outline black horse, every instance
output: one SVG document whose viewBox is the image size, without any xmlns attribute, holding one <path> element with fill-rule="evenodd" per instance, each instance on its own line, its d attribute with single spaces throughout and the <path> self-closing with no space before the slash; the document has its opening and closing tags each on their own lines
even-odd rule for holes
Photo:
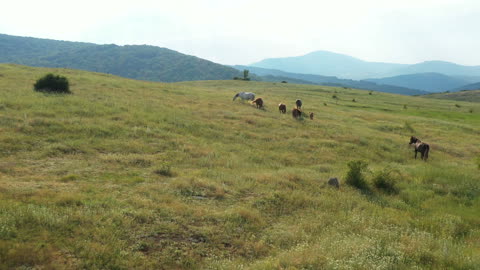
<svg viewBox="0 0 480 270">
<path fill-rule="evenodd" d="M 302 105 L 302 101 L 299 99 L 297 99 L 295 103 L 296 104 L 296 108 L 300 110 L 301 110 Z"/>
<path fill-rule="evenodd" d="M 417 153 L 420 152 L 421 154 L 421 159 L 425 161 L 428 159 L 429 149 L 430 149 L 429 144 L 422 142 L 417 138 L 413 136 L 411 136 L 409 145 L 414 144 L 415 148 L 415 160 L 417 157 Z"/>
</svg>

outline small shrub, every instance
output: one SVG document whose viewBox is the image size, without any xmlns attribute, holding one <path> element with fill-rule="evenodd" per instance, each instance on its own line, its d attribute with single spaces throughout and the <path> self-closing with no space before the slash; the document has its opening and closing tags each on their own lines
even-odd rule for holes
<svg viewBox="0 0 480 270">
<path fill-rule="evenodd" d="M 403 105 L 403 109 L 407 110 L 405 109 L 407 109 L 407 105 L 405 104 Z"/>
<path fill-rule="evenodd" d="M 286 81 L 281 81 L 281 83 L 289 83 Z"/>
<path fill-rule="evenodd" d="M 34 90 L 37 91 L 41 92 L 62 93 L 70 93 L 68 80 L 66 77 L 49 73 L 36 81 L 34 85 Z"/>
<path fill-rule="evenodd" d="M 370 90 L 369 95 L 372 95 L 372 91 L 371 92 Z"/>
<path fill-rule="evenodd" d="M 462 107 L 458 104 L 456 104 L 454 105 L 458 108 Z"/>
<path fill-rule="evenodd" d="M 170 177 L 174 176 L 174 174 L 171 169 L 171 166 L 167 164 L 163 164 L 160 169 L 155 170 L 154 172 L 155 174 L 165 176 Z"/>
<path fill-rule="evenodd" d="M 363 173 L 367 168 L 368 164 L 364 161 L 360 160 L 355 160 L 357 161 L 352 161 L 348 162 L 347 167 L 348 165 L 349 169 L 345 178 L 345 182 L 349 185 L 357 188 L 362 190 L 366 190 L 368 188 L 366 180 L 363 174 Z"/>
<path fill-rule="evenodd" d="M 472 108 L 468 110 L 470 111 L 468 112 L 473 113 L 473 109 Z"/>
<path fill-rule="evenodd" d="M 378 172 L 374 175 L 373 179 L 373 183 L 376 188 L 382 190 L 387 193 L 390 194 L 398 194 L 399 191 L 397 186 L 396 185 L 397 180 L 393 174 L 395 171 L 389 169 L 385 169 L 383 170 Z"/>
<path fill-rule="evenodd" d="M 356 99 L 354 98 L 353 97 L 352 102 L 356 102 Z"/>
<path fill-rule="evenodd" d="M 327 106 L 327 103 L 324 102 L 323 105 L 326 106 Z"/>
</svg>

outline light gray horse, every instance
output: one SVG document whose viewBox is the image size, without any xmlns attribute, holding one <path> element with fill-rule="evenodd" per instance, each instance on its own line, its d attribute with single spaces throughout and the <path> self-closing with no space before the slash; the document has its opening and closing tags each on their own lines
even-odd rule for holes
<svg viewBox="0 0 480 270">
<path fill-rule="evenodd" d="M 241 92 L 237 93 L 233 98 L 233 100 L 234 102 L 236 98 L 239 97 L 243 100 L 252 100 L 252 102 L 255 98 L 255 94 L 250 92 Z"/>
</svg>

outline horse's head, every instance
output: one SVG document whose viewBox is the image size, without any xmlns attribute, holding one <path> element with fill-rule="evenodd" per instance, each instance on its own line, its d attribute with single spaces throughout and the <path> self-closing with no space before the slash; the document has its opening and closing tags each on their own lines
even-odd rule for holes
<svg viewBox="0 0 480 270">
<path fill-rule="evenodd" d="M 237 93 L 233 98 L 233 102 L 239 95 L 239 93 Z"/>
<path fill-rule="evenodd" d="M 411 136 L 409 144 L 411 145 L 412 144 L 417 142 L 418 140 L 416 137 L 412 136 Z"/>
</svg>

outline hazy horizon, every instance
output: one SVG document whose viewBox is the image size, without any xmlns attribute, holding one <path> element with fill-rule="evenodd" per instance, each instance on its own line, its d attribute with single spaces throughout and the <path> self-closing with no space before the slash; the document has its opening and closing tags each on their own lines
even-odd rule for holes
<svg viewBox="0 0 480 270">
<path fill-rule="evenodd" d="M 67 3 L 57 0 L 35 2 L 21 1 L 5 3 L 0 12 L 0 33 L 11 35 L 102 44 L 133 45 L 145 44 L 167 48 L 222 64 L 233 65 L 247 65 L 267 58 L 288 57 L 298 56 L 321 50 L 347 55 L 367 61 L 412 64 L 427 61 L 445 61 L 472 66 L 480 65 L 480 56 L 477 52 L 480 42 L 477 27 L 480 23 L 480 3 L 472 0 L 427 0 L 421 1 L 407 0 L 401 2 L 370 0 L 360 2 L 344 0 L 334 2 L 301 0 L 295 2 L 263 1 L 246 0 L 235 4 L 219 0 L 197 1 L 180 0 L 173 3 L 160 3 L 156 1 L 140 0 L 133 4 L 128 1 L 87 1 Z M 48 11 L 53 11 L 54 16 L 48 16 Z"/>
</svg>

